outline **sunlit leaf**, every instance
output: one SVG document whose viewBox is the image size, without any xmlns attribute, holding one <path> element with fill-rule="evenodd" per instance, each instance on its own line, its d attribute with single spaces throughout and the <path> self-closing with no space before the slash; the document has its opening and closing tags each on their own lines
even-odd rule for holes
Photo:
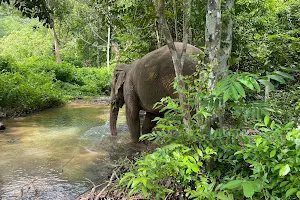
<svg viewBox="0 0 300 200">
<path fill-rule="evenodd" d="M 284 165 L 284 166 L 280 168 L 279 172 L 279 176 L 283 176 L 287 175 L 290 171 L 290 168 L 288 164 Z"/>
<path fill-rule="evenodd" d="M 243 192 L 245 197 L 252 198 L 252 197 L 255 192 L 255 188 L 257 187 L 255 183 L 251 181 L 251 182 L 249 181 L 247 181 L 243 183 Z"/>
<path fill-rule="evenodd" d="M 288 197 L 292 195 L 297 192 L 298 189 L 296 188 L 290 188 L 286 193 L 286 197 Z"/>
<path fill-rule="evenodd" d="M 221 190 L 226 189 L 232 189 L 237 188 L 241 186 L 243 182 L 243 180 L 232 180 L 234 181 L 230 181 L 226 184 L 224 184 L 221 188 Z"/>
<path fill-rule="evenodd" d="M 274 157 L 276 154 L 276 150 L 272 150 L 270 153 L 270 158 Z"/>
<path fill-rule="evenodd" d="M 267 114 L 264 118 L 264 124 L 267 126 L 269 124 L 270 120 L 269 114 L 268 116 Z"/>
<path fill-rule="evenodd" d="M 224 193 L 220 192 L 217 194 L 217 198 L 221 200 L 229 200 L 231 199 L 227 197 Z"/>
<path fill-rule="evenodd" d="M 253 85 L 249 80 L 245 79 L 242 79 L 245 77 L 240 77 L 242 78 L 237 79 L 247 87 L 252 90 L 254 90 L 254 86 Z"/>
</svg>

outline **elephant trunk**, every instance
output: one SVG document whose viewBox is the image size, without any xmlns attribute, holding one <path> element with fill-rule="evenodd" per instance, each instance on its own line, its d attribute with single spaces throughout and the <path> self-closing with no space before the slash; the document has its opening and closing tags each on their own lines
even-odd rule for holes
<svg viewBox="0 0 300 200">
<path fill-rule="evenodd" d="M 118 116 L 119 108 L 119 107 L 114 104 L 111 104 L 110 119 L 110 127 L 111 135 L 113 136 L 117 136 L 117 132 L 116 125 Z"/>
</svg>

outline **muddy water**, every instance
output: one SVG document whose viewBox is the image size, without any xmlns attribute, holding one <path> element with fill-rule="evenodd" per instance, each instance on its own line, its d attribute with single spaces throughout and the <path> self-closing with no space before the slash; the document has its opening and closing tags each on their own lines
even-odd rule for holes
<svg viewBox="0 0 300 200">
<path fill-rule="evenodd" d="M 109 115 L 109 107 L 105 105 L 71 104 L 63 107 L 50 109 L 30 116 L 7 120 L 5 124 L 7 128 L 5 131 L 0 133 L 0 199 L 74 199 L 83 192 L 87 190 L 92 186 L 91 182 L 98 184 L 103 183 L 111 173 L 113 161 L 121 157 L 132 153 L 136 150 L 130 142 L 128 131 L 125 125 L 124 110 L 120 110 L 120 115 L 118 123 L 119 135 L 116 139 L 110 137 L 108 121 Z"/>
</svg>

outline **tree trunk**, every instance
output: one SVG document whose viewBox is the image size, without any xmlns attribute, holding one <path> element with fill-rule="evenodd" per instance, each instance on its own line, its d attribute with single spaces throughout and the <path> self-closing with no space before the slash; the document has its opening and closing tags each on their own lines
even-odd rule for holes
<svg viewBox="0 0 300 200">
<path fill-rule="evenodd" d="M 208 64 L 212 67 L 212 71 L 209 74 L 208 87 L 211 91 L 212 90 L 214 89 L 219 77 L 219 57 L 220 53 L 221 35 L 221 0 L 208 0 L 206 18 L 205 44 L 206 50 L 206 54 L 207 64 Z"/>
<path fill-rule="evenodd" d="M 175 88 L 177 89 L 179 101 L 181 106 L 185 112 L 185 116 L 183 120 L 183 122 L 187 130 L 188 134 L 189 134 L 191 129 L 190 126 L 189 122 L 191 118 L 191 116 L 188 108 L 185 107 L 186 97 L 184 93 L 180 92 L 180 88 L 184 89 L 185 87 L 186 89 L 185 84 L 182 78 L 182 70 L 184 62 L 186 51 L 188 37 L 189 23 L 189 19 L 191 7 L 191 0 L 188 0 L 188 2 L 185 2 L 185 13 L 184 24 L 183 31 L 184 29 L 183 36 L 184 40 L 183 41 L 183 47 L 182 52 L 180 57 L 177 51 L 170 31 L 165 17 L 165 4 L 164 0 L 159 0 L 157 6 L 155 2 L 154 4 L 156 7 L 156 11 L 160 24 L 162 32 L 165 38 L 172 57 L 172 61 L 173 61 L 176 78 L 178 82 L 179 87 Z"/>
<path fill-rule="evenodd" d="M 157 48 L 160 48 L 161 46 L 161 42 L 160 37 L 159 30 L 158 26 L 159 28 L 159 25 L 155 19 L 155 30 L 157 41 Z"/>
<path fill-rule="evenodd" d="M 174 25 L 175 29 L 174 27 L 175 31 L 175 41 L 178 41 L 178 32 L 177 17 L 177 11 L 176 4 L 176 0 L 173 0 L 173 5 L 174 19 Z"/>
<path fill-rule="evenodd" d="M 110 35 L 111 33 L 110 26 L 111 28 L 110 24 L 110 22 L 108 26 L 107 39 L 107 67 L 109 67 L 110 63 Z"/>
<path fill-rule="evenodd" d="M 54 44 L 55 50 L 56 60 L 58 63 L 62 62 L 60 54 L 60 46 L 57 35 L 55 29 L 54 25 L 54 21 L 53 20 L 50 24 L 51 32 L 52 30 L 52 35 L 54 40 Z"/>
<path fill-rule="evenodd" d="M 221 46 L 220 65 L 220 78 L 224 77 L 227 73 L 229 67 L 228 63 L 228 59 L 229 59 L 231 55 L 232 43 L 232 37 L 233 25 L 233 21 L 230 15 L 231 14 L 229 14 L 227 19 L 225 19 L 229 21 L 227 23 L 223 23 L 222 32 L 222 42 Z M 232 11 L 234 4 L 234 0 L 227 0 L 226 3 L 226 8 L 228 13 L 229 13 Z"/>
<path fill-rule="evenodd" d="M 97 62 L 96 60 L 97 64 L 97 67 L 101 66 L 100 65 L 100 53 L 98 49 L 97 50 Z"/>
<path fill-rule="evenodd" d="M 182 68 L 177 50 L 176 50 L 172 36 L 167 23 L 165 16 L 165 4 L 164 0 L 159 0 L 157 7 L 156 6 L 157 15 L 159 19 L 160 25 L 170 51 L 170 53 L 171 53 L 174 66 L 175 72 L 176 77 L 180 77 L 182 73 Z"/>
<path fill-rule="evenodd" d="M 189 38 L 188 42 L 189 44 L 193 44 L 193 36 L 192 29 L 190 26 L 189 31 Z"/>
<path fill-rule="evenodd" d="M 116 43 L 112 43 L 111 47 L 112 46 L 112 48 L 111 48 L 113 53 L 115 54 L 115 58 L 116 60 L 120 60 L 119 49 L 118 44 Z"/>
<path fill-rule="evenodd" d="M 181 56 L 181 65 L 183 68 L 184 62 L 184 61 L 186 54 L 186 50 L 188 41 L 189 31 L 190 23 L 191 5 L 191 0 L 185 0 L 183 6 L 184 8 L 183 13 L 184 11 L 183 22 L 183 48 Z"/>
<path fill-rule="evenodd" d="M 265 101 L 267 101 L 270 97 L 270 88 L 271 87 L 267 86 L 265 88 Z M 270 78 L 268 77 L 268 81 L 270 81 Z M 266 74 L 268 75 L 268 73 Z"/>
</svg>

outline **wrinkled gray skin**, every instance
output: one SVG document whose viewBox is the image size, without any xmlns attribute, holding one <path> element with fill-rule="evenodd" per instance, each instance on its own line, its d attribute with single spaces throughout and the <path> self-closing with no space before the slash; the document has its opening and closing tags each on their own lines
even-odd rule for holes
<svg viewBox="0 0 300 200">
<path fill-rule="evenodd" d="M 142 110 L 146 111 L 146 115 L 142 127 L 142 134 L 150 133 L 155 124 L 152 120 L 158 116 L 162 116 L 158 109 L 153 109 L 153 105 L 164 97 L 168 96 L 175 97 L 173 83 L 175 77 L 175 73 L 170 52 L 167 46 L 164 46 L 154 51 L 149 53 L 142 58 L 128 65 L 126 64 L 121 64 L 116 67 L 113 75 L 111 91 L 111 105 L 110 122 L 111 136 L 117 136 L 116 124 L 119 110 L 126 103 L 126 119 L 133 142 L 137 142 L 140 136 L 140 126 L 139 111 Z M 189 75 L 193 74 L 197 63 L 194 56 L 193 59 L 188 55 L 196 55 L 203 52 L 197 48 L 188 44 L 183 70 L 183 75 Z M 177 51 L 181 54 L 182 48 L 182 43 L 175 43 Z"/>
</svg>

